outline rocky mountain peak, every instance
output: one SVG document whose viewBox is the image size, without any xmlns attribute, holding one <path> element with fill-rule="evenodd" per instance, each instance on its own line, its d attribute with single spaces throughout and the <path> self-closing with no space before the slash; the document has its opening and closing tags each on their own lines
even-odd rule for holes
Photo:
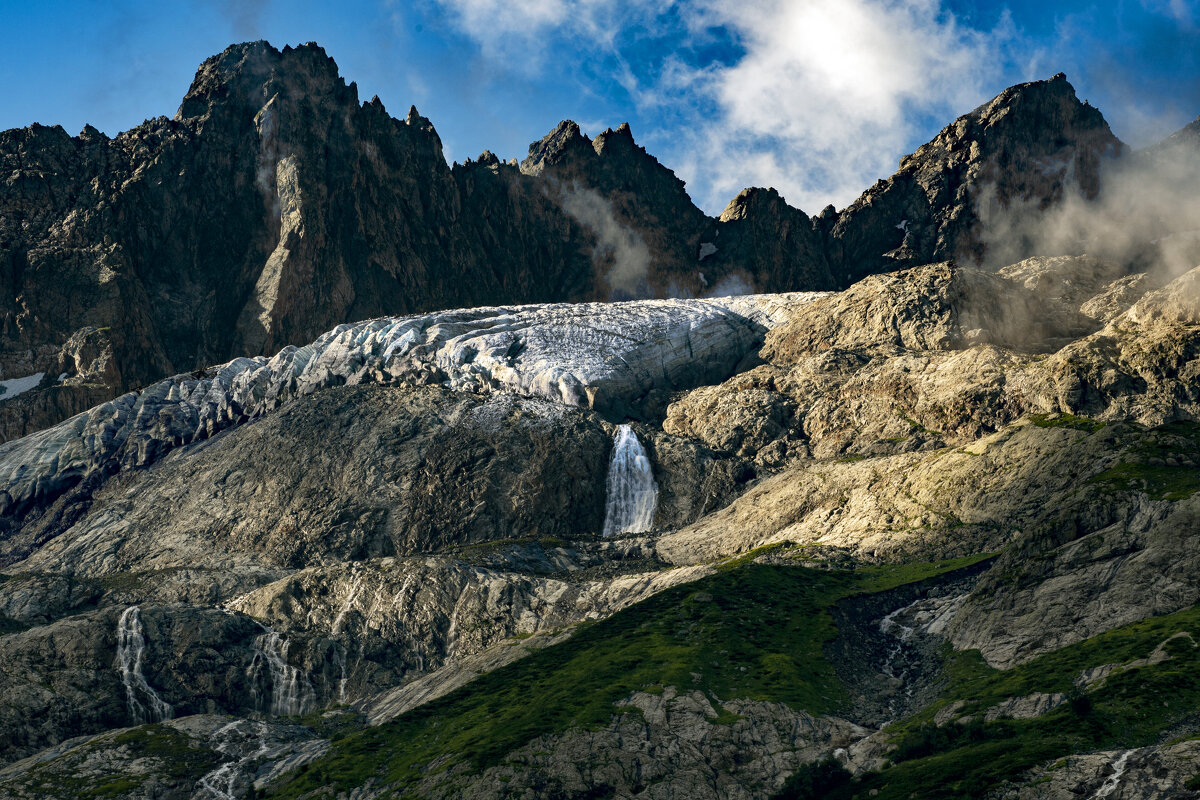
<svg viewBox="0 0 1200 800">
<path fill-rule="evenodd" d="M 779 216 L 786 209 L 796 213 L 803 217 L 807 216 L 801 211 L 788 207 L 786 202 L 775 188 L 749 187 L 738 193 L 722 212 L 719 218 L 719 222 L 725 223 L 737 220 L 744 220 L 755 215 Z"/>
<path fill-rule="evenodd" d="M 596 137 L 593 143 L 593 147 L 597 154 L 603 154 L 605 150 L 614 147 L 631 151 L 638 146 L 634 140 L 631 129 L 628 122 L 622 122 L 616 129 L 608 128 Z M 644 152 L 645 148 L 639 148 Z"/>
<path fill-rule="evenodd" d="M 907 266 L 957 258 L 980 264 L 987 258 L 987 244 L 981 222 L 1007 213 L 1016 202 L 1044 209 L 1062 199 L 1066 191 L 1093 198 L 1099 190 L 1102 162 L 1119 156 L 1127 149 L 1112 133 L 1100 112 L 1082 101 L 1061 72 L 1049 79 L 1014 86 L 944 128 L 933 140 L 901 160 L 898 173 L 872 187 L 842 213 L 832 231 L 840 246 L 836 259 L 846 265 L 845 281 L 851 282 L 863 276 Z"/>
<path fill-rule="evenodd" d="M 1140 152 L 1153 158 L 1185 158 L 1194 157 L 1200 153 L 1200 115 L 1197 118 L 1162 141 Z"/>
<path fill-rule="evenodd" d="M 1031 193 L 1031 187 L 1018 184 L 1029 170 L 1055 171 L 1070 163 L 1072 176 L 1086 196 L 1094 196 L 1098 188 L 1098 162 L 1103 156 L 1120 154 L 1125 147 L 1113 134 L 1099 110 L 1080 100 L 1062 72 L 1049 79 L 1015 85 L 943 129 L 933 140 L 902 160 L 899 170 L 916 172 L 922 183 L 931 184 L 934 176 L 967 164 L 978 166 L 987 179 L 1004 182 L 1005 193 Z M 1009 174 L 1018 180 L 1011 182 L 1003 181 Z"/>
<path fill-rule="evenodd" d="M 277 95 L 295 102 L 327 98 L 342 105 L 357 104 L 357 87 L 353 84 L 347 85 L 339 73 L 336 64 L 315 41 L 296 47 L 285 46 L 281 51 L 263 40 L 233 45 L 202 63 L 175 117 L 179 121 L 211 115 L 224 108 L 255 112 Z"/>
<path fill-rule="evenodd" d="M 529 175 L 540 175 L 549 167 L 570 160 L 573 154 L 587 153 L 591 148 L 591 141 L 580 129 L 577 123 L 571 120 L 563 120 L 551 131 L 539 141 L 530 144 L 528 156 L 521 163 L 521 171 Z"/>
</svg>

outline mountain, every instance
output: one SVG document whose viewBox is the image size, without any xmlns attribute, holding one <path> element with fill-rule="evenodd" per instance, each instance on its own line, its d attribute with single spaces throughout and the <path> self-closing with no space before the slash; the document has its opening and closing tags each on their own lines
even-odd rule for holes
<svg viewBox="0 0 1200 800">
<path fill-rule="evenodd" d="M 942 263 L 867 278 L 842 292 L 441 312 L 340 326 L 311 345 L 172 378 L 0 448 L 5 483 L 0 600 L 6 796 L 246 797 L 261 790 L 272 796 L 425 796 L 801 797 L 812 782 L 834 796 L 1077 796 L 1114 784 L 1131 797 L 1190 797 L 1200 702 L 1196 559 L 1200 395 L 1194 378 L 1200 317 L 1195 269 L 1167 284 L 1090 257 L 1033 258 L 996 272 Z M 600 535 L 625 495 L 653 510 L 652 527 Z M 665 390 L 672 400 L 648 422 L 619 427 L 609 419 Z"/>
<path fill-rule="evenodd" d="M 847 209 L 810 218 L 769 189 L 744 190 L 717 220 L 697 211 L 677 178 L 635 143 L 626 125 L 591 138 L 564 121 L 517 166 L 491 156 L 447 167 L 431 125 L 413 110 L 403 122 L 358 99 L 317 46 L 277 52 L 262 44 L 236 46 L 204 64 L 176 119 L 152 121 L 113 140 L 38 127 L 4 134 L 24 215 L 2 217 L 5 253 L 24 253 L 12 329 L 29 368 L 79 362 L 56 386 L 6 381 L 30 431 L 0 444 L 0 796 L 16 798 L 830 798 L 1139 798 L 1171 800 L 1200 796 L 1200 257 L 1183 245 L 1197 217 L 1178 191 L 1198 161 L 1191 127 L 1156 148 L 1129 154 L 1062 77 L 1015 87 L 955 122 Z M 772 292 L 677 298 L 725 284 Z M 1103 244 L 1096 253 L 1062 255 L 1063 241 Z M 1067 238 L 1039 235 L 1048 220 Z"/>
<path fill-rule="evenodd" d="M 487 154 L 450 167 L 432 124 L 411 108 L 402 121 L 390 116 L 376 97 L 365 103 L 316 44 L 279 50 L 260 42 L 235 46 L 203 63 L 173 119 L 157 118 L 111 139 L 89 126 L 78 137 L 40 125 L 0 133 L 0 157 L 6 177 L 0 196 L 0 301 L 4 316 L 0 358 L 0 440 L 16 438 L 163 377 L 245 355 L 268 355 L 288 344 L 302 344 L 342 321 L 483 305 L 844 288 L 865 275 L 956 257 L 979 260 L 985 252 L 978 225 L 977 194 L 1000 206 L 1017 201 L 1053 206 L 1067 192 L 1096 193 L 1102 158 L 1123 151 L 1097 110 L 1079 102 L 1064 77 L 1017 86 L 951 125 L 843 212 L 827 209 L 815 218 L 789 206 L 771 189 L 747 189 L 715 220 L 695 208 L 677 177 L 635 143 L 627 124 L 589 139 L 567 121 L 536 143 L 520 167 Z"/>
</svg>

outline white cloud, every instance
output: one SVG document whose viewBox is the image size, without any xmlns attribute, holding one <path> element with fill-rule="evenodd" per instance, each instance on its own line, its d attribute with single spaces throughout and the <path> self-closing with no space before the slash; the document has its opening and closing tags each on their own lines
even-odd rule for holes
<svg viewBox="0 0 1200 800">
<path fill-rule="evenodd" d="M 842 207 L 876 179 L 891 174 L 930 116 L 945 123 L 987 98 L 983 79 L 1000 71 L 1003 46 L 1012 24 L 985 33 L 960 26 L 939 0 L 721 0 L 663 3 L 648 0 L 438 0 L 461 30 L 478 42 L 485 56 L 504 61 L 507 68 L 546 68 L 540 57 L 558 46 L 582 59 L 614 55 L 621 69 L 611 78 L 633 98 L 643 122 L 639 134 L 651 151 L 686 180 L 695 202 L 715 214 L 741 189 L 750 185 L 774 186 L 792 203 L 813 214 L 830 201 Z M 694 64 L 694 50 L 668 56 L 656 74 L 634 74 L 620 51 L 618 36 L 630 30 L 652 36 L 657 25 L 674 25 L 694 43 L 723 28 L 741 50 L 734 63 Z"/>
<path fill-rule="evenodd" d="M 1195 28 L 1195 0 L 1142 0 L 1142 7 L 1151 12 L 1165 15 L 1175 19 L 1183 28 L 1190 29 Z"/>
<path fill-rule="evenodd" d="M 702 11 L 706 24 L 721 24 L 737 33 L 746 55 L 733 65 L 706 72 L 703 90 L 711 93 L 719 113 L 696 128 L 690 153 L 679 172 L 704 177 L 696 199 L 710 210 L 748 184 L 773 185 L 792 203 L 814 213 L 830 201 L 843 207 L 874 180 L 894 172 L 897 159 L 912 142 L 922 116 L 934 115 L 947 121 L 984 100 L 984 71 L 995 67 L 997 46 L 1004 32 L 983 33 L 961 28 L 936 0 L 843 0 L 839 3 L 714 0 Z"/>
</svg>

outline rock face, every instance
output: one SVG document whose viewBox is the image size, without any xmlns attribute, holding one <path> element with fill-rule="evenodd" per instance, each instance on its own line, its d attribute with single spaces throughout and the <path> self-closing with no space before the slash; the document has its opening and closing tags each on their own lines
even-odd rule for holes
<svg viewBox="0 0 1200 800">
<path fill-rule="evenodd" d="M 839 254 L 848 283 L 873 272 L 884 272 L 887 258 L 900 267 L 954 258 L 978 262 L 988 257 L 979 224 L 1018 201 L 1048 208 L 1069 191 L 1093 199 L 1101 189 L 1101 168 L 1105 158 L 1118 155 L 1123 149 L 1098 110 L 1080 102 L 1062 73 L 1050 79 L 1014 86 L 943 130 L 936 138 L 901 161 L 899 173 L 873 187 L 840 215 L 832 233 L 842 246 Z M 1009 248 L 995 266 L 1016 261 L 1030 252 Z"/>
<path fill-rule="evenodd" d="M 16 438 L 172 374 L 303 343 L 341 322 L 462 306 L 839 289 L 868 274 L 954 257 L 983 258 L 975 205 L 987 192 L 1001 210 L 1010 199 L 1050 206 L 1068 192 L 1096 193 L 1100 157 L 1121 150 L 1097 111 L 1078 102 L 1064 78 L 1017 86 L 955 123 L 901 164 L 901 171 L 839 214 L 830 208 L 813 218 L 786 205 L 774 190 L 747 189 L 715 220 L 694 207 L 675 175 L 635 143 L 627 124 L 589 139 L 569 120 L 535 144 L 519 168 L 486 152 L 476 160 L 447 167 L 436 130 L 412 108 L 402 120 L 391 117 L 376 97 L 364 103 L 315 43 L 281 51 L 261 42 L 233 46 L 204 62 L 174 118 L 156 118 L 112 139 L 89 127 L 74 138 L 58 127 L 37 126 L 0 133 L 0 261 L 1 381 L 32 380 L 32 389 L 0 396 L 0 440 Z"/>
<path fill-rule="evenodd" d="M 866 279 L 847 291 L 818 300 L 769 334 L 761 354 L 767 363 L 733 378 L 722 387 L 702 387 L 681 397 L 667 409 L 664 431 L 701 439 L 714 450 L 734 452 L 773 467 L 795 457 L 880 454 L 965 444 L 1030 412 L 1069 412 L 1111 421 L 1131 417 L 1152 425 L 1192 416 L 1197 411 L 1190 387 L 1194 271 L 1139 300 L 1157 281 L 1146 274 L 1127 275 L 1121 267 L 1086 257 L 1029 260 L 993 273 L 967 267 L 933 265 Z"/>
<path fill-rule="evenodd" d="M 513 763 L 470 777 L 451 772 L 431 778 L 418 789 L 421 796 L 450 798 L 465 792 L 475 796 L 500 796 L 505 792 L 524 792 L 537 796 L 567 796 L 596 790 L 658 798 L 751 798 L 769 796 L 780 788 L 787 773 L 822 754 L 860 738 L 867 732 L 845 720 L 812 717 L 779 704 L 744 701 L 729 703 L 723 713 L 738 715 L 732 724 L 713 724 L 721 712 L 701 691 L 679 694 L 672 687 L 661 694 L 634 693 L 622 706 L 637 711 L 619 716 L 601 730 L 572 730 L 561 736 L 533 742 L 511 755 Z M 654 746 L 663 741 L 679 742 L 673 749 Z M 596 763 L 596 753 L 606 753 L 604 763 Z M 762 755 L 747 760 L 748 752 Z"/>
<path fill-rule="evenodd" d="M 403 122 L 358 99 L 316 46 L 278 52 L 263 44 L 235 47 L 205 64 L 175 120 L 155 120 L 114 140 L 37 128 L 0 135 L 0 157 L 14 164 L 0 226 L 12 304 L 0 353 L 0 413 L 10 432 L 82 411 L 0 447 L 0 792 L 10 797 L 248 798 L 497 797 L 1186 797 L 1194 793 L 1200 694 L 1200 271 L 1150 271 L 1156 251 L 1129 258 L 1045 255 L 984 267 L 988 213 L 1095 195 L 1101 159 L 1121 148 L 1062 78 L 1016 87 L 955 123 L 848 210 L 809 218 L 768 189 L 743 191 L 717 221 L 692 208 L 681 183 L 619 128 L 589 139 L 569 122 L 535 145 L 521 168 L 491 156 L 446 168 L 432 127 L 413 110 Z M 541 300 L 719 292 L 735 285 L 844 287 L 842 291 L 496 306 L 531 292 Z M 606 511 L 625 484 L 638 524 L 606 530 Z M 1186 129 L 1161 151 L 1179 159 L 1191 140 Z M 607 480 L 623 464 L 636 466 L 638 481 Z"/>
<path fill-rule="evenodd" d="M 995 272 L 941 263 L 867 278 L 842 293 L 476 309 L 345 324 L 310 345 L 173 378 L 0 449 L 8 494 L 0 547 L 9 576 L 0 583 L 0 690 L 6 701 L 3 790 L 20 798 L 79 773 L 131 781 L 129 796 L 247 796 L 252 786 L 290 792 L 294 781 L 335 779 L 344 796 L 387 794 L 389 783 L 345 781 L 344 743 L 372 731 L 396 732 L 460 707 L 478 682 L 506 674 L 518 687 L 556 673 L 558 653 L 598 622 L 618 644 L 591 657 L 636 667 L 707 629 L 685 611 L 735 602 L 700 583 L 765 565 L 847 581 L 875 570 L 933 570 L 974 563 L 942 581 L 859 591 L 805 617 L 804 630 L 829 626 L 814 655 L 754 650 L 761 634 L 738 636 L 707 654 L 700 670 L 750 658 L 731 683 L 704 684 L 698 671 L 627 689 L 593 724 L 558 723 L 512 741 L 496 759 L 422 771 L 406 785 L 428 796 L 609 792 L 621 797 L 766 796 L 797 780 L 877 780 L 898 742 L 885 722 L 928 710 L 934 726 L 1053 722 L 1120 681 L 1189 670 L 1199 632 L 1182 624 L 1115 658 L 1095 641 L 1196 607 L 1199 439 L 1191 368 L 1197 329 L 1195 271 L 1156 289 L 1155 279 L 1091 257 L 1030 259 Z M 616 419 L 629 415 L 660 492 L 652 531 L 609 538 L 600 536 Z M 969 707 L 942 671 L 948 648 L 979 655 L 979 670 L 1017 671 L 1049 655 L 1073 666 L 1067 685 L 1018 683 Z M 1130 739 L 1129 778 L 1169 794 L 1189 779 L 1174 746 L 1149 745 Z M 796 660 L 832 681 L 805 700 L 741 691 L 738 682 L 775 674 Z M 1049 766 L 1024 761 L 1006 789 L 1019 794 Z M 627 657 L 618 642 L 649 628 L 669 632 Z M 1064 785 L 1095 792 L 1112 771 L 1073 775 Z M 677 615 L 664 627 L 643 614 L 656 601 Z M 734 610 L 727 623 L 750 627 L 761 611 Z M 1089 765 L 1087 752 L 1067 748 L 1059 754 Z M 298 728 L 280 718 L 306 713 Z"/>
<path fill-rule="evenodd" d="M 592 284 L 587 234 L 511 166 L 483 162 L 450 169 L 433 126 L 413 109 L 400 121 L 389 116 L 377 98 L 364 104 L 317 45 L 279 51 L 262 42 L 236 46 L 204 62 L 174 119 L 158 118 L 111 140 L 90 128 L 74 139 L 58 128 L 34 127 L 6 132 L 0 142 L 7 180 L 1 201 L 0 262 L 8 264 L 2 290 L 5 313 L 4 377 L 46 371 L 43 394 L 61 396 L 42 416 L 47 422 L 92 405 L 98 382 L 111 396 L 170 374 L 223 361 L 234 355 L 270 353 L 347 320 L 458 306 L 587 298 Z M 102 377 L 73 370 L 69 339 L 91 328 L 97 347 L 111 350 L 114 372 Z M 6 438 L 43 425 L 11 413 Z M 25 417 L 38 417 L 33 396 L 26 398 Z"/>
</svg>

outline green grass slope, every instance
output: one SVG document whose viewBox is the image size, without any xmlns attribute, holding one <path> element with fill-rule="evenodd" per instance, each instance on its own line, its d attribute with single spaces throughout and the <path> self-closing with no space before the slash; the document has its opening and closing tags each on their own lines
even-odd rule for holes
<svg viewBox="0 0 1200 800">
<path fill-rule="evenodd" d="M 463 688 L 380 727 L 363 730 L 336 741 L 326 757 L 270 794 L 274 797 L 297 797 L 326 786 L 346 791 L 370 780 L 393 787 L 399 795 L 427 774 L 466 762 L 477 771 L 502 762 L 507 754 L 535 738 L 564 731 L 573 726 L 604 726 L 616 714 L 637 712 L 614 704 L 636 691 L 658 691 L 667 686 L 702 690 L 717 702 L 738 698 L 777 701 L 816 714 L 835 712 L 848 694 L 824 655 L 824 645 L 837 635 L 829 609 L 837 600 L 856 594 L 881 591 L 969 565 L 982 556 L 928 564 L 873 568 L 856 573 L 823 571 L 804 567 L 741 563 L 698 582 L 676 587 L 585 628 L 570 639 L 482 677 Z"/>
</svg>

